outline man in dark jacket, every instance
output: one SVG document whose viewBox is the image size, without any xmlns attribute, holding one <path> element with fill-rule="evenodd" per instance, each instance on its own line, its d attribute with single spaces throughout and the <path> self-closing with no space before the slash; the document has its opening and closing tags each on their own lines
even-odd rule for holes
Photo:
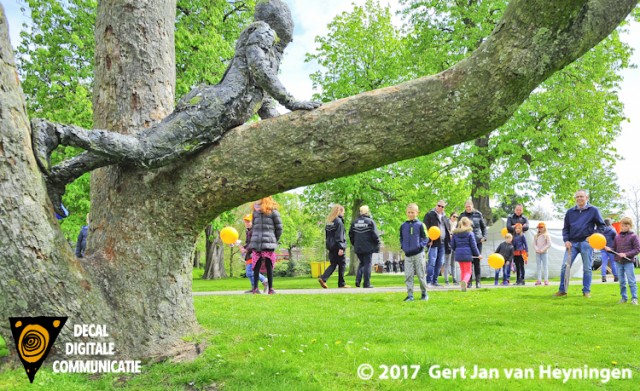
<svg viewBox="0 0 640 391">
<path fill-rule="evenodd" d="M 487 231 L 485 222 L 482 213 L 474 209 L 474 203 L 469 199 L 465 204 L 465 211 L 459 214 L 459 218 L 466 217 L 470 219 L 473 225 L 472 228 L 478 249 L 482 254 L 482 243 L 487 240 Z M 476 275 L 476 287 L 480 287 L 481 272 L 480 265 L 480 259 L 474 258 L 472 262 L 474 271 L 472 275 Z M 469 280 L 468 287 L 471 287 L 473 281 Z"/>
<path fill-rule="evenodd" d="M 529 223 L 527 218 L 523 214 L 523 205 L 519 204 L 514 208 L 514 213 L 508 216 L 506 224 L 506 227 L 509 233 L 514 234 L 515 232 L 515 225 L 519 223 L 522 225 L 522 230 L 524 234 L 529 228 Z"/>
<path fill-rule="evenodd" d="M 450 229 L 449 220 L 445 215 L 444 210 L 446 205 L 444 200 L 439 200 L 434 208 L 425 215 L 423 220 L 427 230 L 432 227 L 438 227 L 440 231 L 440 238 L 433 240 L 429 240 L 428 246 L 429 248 L 428 253 L 427 276 L 426 283 L 430 286 L 441 286 L 438 283 L 438 277 L 444 261 L 445 251 L 445 241 L 447 244 L 450 240 Z"/>
<path fill-rule="evenodd" d="M 360 206 L 360 216 L 351 223 L 349 234 L 351 243 L 359 259 L 359 263 L 356 278 L 356 286 L 360 288 L 360 282 L 364 276 L 363 288 L 374 288 L 370 284 L 372 253 L 379 252 L 380 240 L 376 230 L 376 224 L 370 217 L 369 207 L 366 205 Z"/>
<path fill-rule="evenodd" d="M 604 221 L 598 209 L 588 203 L 589 197 L 585 190 L 578 190 L 575 194 L 576 206 L 567 211 L 564 220 L 564 226 L 562 232 L 566 250 L 561 271 L 561 277 L 559 291 L 555 293 L 555 296 L 566 296 L 565 274 L 567 262 L 571 265 L 579 253 L 581 255 L 583 266 L 583 296 L 587 298 L 591 297 L 590 290 L 592 275 L 592 259 L 593 249 L 588 242 L 588 238 L 595 232 L 603 233 L 604 229 Z"/>
</svg>

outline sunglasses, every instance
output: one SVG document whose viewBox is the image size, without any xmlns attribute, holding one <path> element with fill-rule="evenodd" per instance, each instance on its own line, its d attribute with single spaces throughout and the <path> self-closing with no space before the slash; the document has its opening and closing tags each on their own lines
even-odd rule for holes
<svg viewBox="0 0 640 391">
<path fill-rule="evenodd" d="M 458 216 L 451 216 L 452 218 L 456 218 L 457 220 Z"/>
<path fill-rule="evenodd" d="M 437 205 L 437 207 L 443 208 L 446 206 L 442 205 Z"/>
</svg>

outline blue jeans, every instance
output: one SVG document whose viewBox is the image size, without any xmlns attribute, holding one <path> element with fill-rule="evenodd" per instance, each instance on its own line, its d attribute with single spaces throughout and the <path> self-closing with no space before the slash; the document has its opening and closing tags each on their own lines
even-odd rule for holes
<svg viewBox="0 0 640 391">
<path fill-rule="evenodd" d="M 590 289 L 592 278 L 592 259 L 593 249 L 586 240 L 581 242 L 572 242 L 571 253 L 571 259 L 570 264 L 571 266 L 579 253 L 581 255 L 583 266 L 583 293 L 590 293 Z M 566 292 L 567 288 L 565 285 L 565 277 L 566 265 L 568 261 L 568 252 L 565 251 L 565 254 L 561 270 L 560 283 L 559 292 Z"/>
<path fill-rule="evenodd" d="M 252 268 L 252 264 L 246 264 L 246 270 L 245 268 L 247 278 L 249 279 L 252 285 L 252 288 L 256 288 L 257 287 L 253 286 L 253 282 L 254 272 Z M 260 274 L 259 275 L 260 282 L 264 283 L 267 279 L 264 275 Z"/>
<path fill-rule="evenodd" d="M 432 246 L 429 252 L 428 258 L 427 275 L 427 284 L 437 284 L 438 277 L 442 266 L 444 262 L 445 251 L 445 247 L 443 241 L 441 240 L 442 245 L 436 246 Z"/>
<path fill-rule="evenodd" d="M 548 281 L 548 253 L 544 252 L 546 253 L 539 254 L 541 253 L 536 253 L 537 266 L 536 269 L 537 281 Z M 543 276 L 544 274 L 544 279 L 542 278 Z"/>
<path fill-rule="evenodd" d="M 445 282 L 448 283 L 450 274 L 453 278 L 453 283 L 456 284 L 458 280 L 457 275 L 458 274 L 456 268 L 455 255 L 453 252 L 450 254 L 445 254 L 444 275 Z"/>
<path fill-rule="evenodd" d="M 511 262 L 505 262 L 505 263 L 502 268 L 498 269 L 495 270 L 495 281 L 498 282 L 499 280 L 500 271 L 502 270 L 503 276 L 503 284 L 504 284 L 510 279 L 511 267 Z"/>
<path fill-rule="evenodd" d="M 607 266 L 609 263 L 613 276 L 614 274 L 614 277 L 618 278 L 618 273 L 616 263 L 614 259 L 614 255 L 613 253 L 609 253 L 603 250 L 600 253 L 602 262 L 601 267 L 602 276 L 605 277 L 607 272 Z"/>
<path fill-rule="evenodd" d="M 621 296 L 625 301 L 628 299 L 626 291 L 626 282 L 628 281 L 630 292 L 633 300 L 638 298 L 637 291 L 636 278 L 634 272 L 634 264 L 631 262 L 627 263 L 619 264 L 620 270 L 619 276 L 620 290 Z"/>
<path fill-rule="evenodd" d="M 511 269 L 511 265 L 512 261 L 508 261 L 507 263 L 506 261 L 502 269 L 503 271 L 503 284 L 507 283 L 510 279 Z"/>
</svg>

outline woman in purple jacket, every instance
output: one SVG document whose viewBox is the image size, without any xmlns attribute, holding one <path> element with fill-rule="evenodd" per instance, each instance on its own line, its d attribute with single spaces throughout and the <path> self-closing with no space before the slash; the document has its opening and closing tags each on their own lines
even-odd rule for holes
<svg viewBox="0 0 640 391">
<path fill-rule="evenodd" d="M 634 257 L 640 253 L 640 242 L 636 234 L 631 231 L 633 224 L 632 218 L 625 217 L 620 220 L 621 226 L 621 232 L 616 236 L 612 247 L 605 247 L 605 250 L 615 254 L 615 261 L 619 263 L 619 278 L 621 298 L 620 303 L 626 303 L 628 300 L 626 289 L 626 282 L 629 281 L 629 288 L 632 298 L 631 304 L 638 305 L 637 286 L 634 271 Z"/>
</svg>

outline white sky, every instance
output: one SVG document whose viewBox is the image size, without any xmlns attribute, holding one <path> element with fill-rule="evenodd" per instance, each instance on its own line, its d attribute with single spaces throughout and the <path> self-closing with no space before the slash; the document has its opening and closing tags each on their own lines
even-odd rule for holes
<svg viewBox="0 0 640 391">
<path fill-rule="evenodd" d="M 312 84 L 308 76 L 317 69 L 317 65 L 304 62 L 305 54 L 313 52 L 316 47 L 314 37 L 327 34 L 327 25 L 338 14 L 352 9 L 352 4 L 363 5 L 366 0 L 326 0 L 320 1 L 298 0 L 288 0 L 295 23 L 294 40 L 287 49 L 282 63 L 280 78 L 287 89 L 298 99 L 309 100 L 313 93 Z M 630 121 L 622 125 L 622 134 L 615 142 L 616 147 L 625 160 L 617 164 L 616 169 L 620 185 L 624 188 L 634 185 L 640 185 L 640 178 L 637 173 L 640 167 L 640 133 L 636 131 L 640 123 L 640 69 L 629 69 L 622 73 L 624 77 L 619 96 L 625 106 L 625 112 Z M 9 23 L 12 44 L 15 48 L 19 40 L 19 30 L 24 19 L 15 0 L 4 0 L 3 3 Z M 640 64 L 640 24 L 634 22 L 630 28 L 630 33 L 623 36 L 623 40 L 635 48 L 631 63 Z M 390 0 L 393 12 L 399 8 L 398 1 Z M 383 0 L 382 4 L 388 3 Z"/>
</svg>

